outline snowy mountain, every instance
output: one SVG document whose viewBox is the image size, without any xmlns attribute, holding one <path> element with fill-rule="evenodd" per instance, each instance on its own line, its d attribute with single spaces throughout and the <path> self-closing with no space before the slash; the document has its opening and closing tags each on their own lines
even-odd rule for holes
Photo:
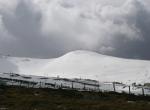
<svg viewBox="0 0 150 110">
<path fill-rule="evenodd" d="M 95 79 L 101 81 L 117 81 L 126 83 L 130 83 L 134 82 L 143 83 L 149 82 L 150 78 L 150 61 L 140 60 L 136 60 L 126 59 L 108 56 L 99 54 L 94 52 L 87 51 L 83 51 L 77 50 L 79 51 L 75 51 L 65 54 L 65 55 L 58 58 L 50 59 L 44 59 L 24 58 L 12 57 L 8 56 L 0 55 L 0 72 L 11 72 L 24 74 L 29 75 L 35 75 L 44 76 L 55 77 L 57 76 L 67 78 L 76 78 Z"/>
</svg>

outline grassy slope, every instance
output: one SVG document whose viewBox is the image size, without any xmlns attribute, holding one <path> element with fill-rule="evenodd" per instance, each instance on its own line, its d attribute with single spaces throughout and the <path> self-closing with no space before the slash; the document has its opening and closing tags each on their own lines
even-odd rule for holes
<svg viewBox="0 0 150 110">
<path fill-rule="evenodd" d="M 143 97 L 141 96 L 137 97 L 133 95 L 120 94 L 116 93 L 100 93 L 86 92 L 82 92 L 63 90 L 41 89 L 32 89 L 12 87 L 0 87 L 0 108 L 8 108 L 8 110 L 149 110 L 150 108 L 150 97 Z M 132 102 L 132 101 L 136 101 L 137 102 Z"/>
</svg>

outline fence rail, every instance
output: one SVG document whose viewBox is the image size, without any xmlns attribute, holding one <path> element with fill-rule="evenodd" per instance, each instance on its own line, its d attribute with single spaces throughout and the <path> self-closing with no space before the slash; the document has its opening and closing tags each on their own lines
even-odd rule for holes
<svg viewBox="0 0 150 110">
<path fill-rule="evenodd" d="M 45 79 L 42 81 L 31 81 L 29 78 L 28 80 L 18 79 L 13 77 L 7 78 L 9 77 L 0 77 L 0 85 L 7 85 L 23 87 L 30 88 L 44 88 L 61 89 L 75 90 L 84 91 L 92 91 L 96 92 L 100 91 L 104 92 L 108 91 L 107 92 L 111 91 L 118 92 L 125 92 L 129 94 L 133 94 L 150 95 L 150 89 L 148 86 L 147 88 L 142 86 L 134 86 L 122 84 L 117 84 L 119 83 L 113 82 L 108 84 L 102 83 L 104 84 L 98 83 L 94 83 L 96 84 L 90 83 L 92 84 L 82 81 L 78 81 L 66 80 L 59 78 L 59 80 L 57 79 L 55 80 L 54 78 L 53 82 L 48 82 L 47 79 Z M 41 79 L 43 79 L 42 77 Z"/>
</svg>

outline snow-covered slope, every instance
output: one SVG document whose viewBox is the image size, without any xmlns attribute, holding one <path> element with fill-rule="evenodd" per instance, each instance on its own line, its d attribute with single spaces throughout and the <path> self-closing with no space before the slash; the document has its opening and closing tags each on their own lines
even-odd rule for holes
<svg viewBox="0 0 150 110">
<path fill-rule="evenodd" d="M 53 59 L 41 59 L 25 58 L 21 58 L 4 56 L 0 55 L 0 72 L 12 72 L 31 75 L 50 76 L 57 76 L 69 78 L 86 78 L 95 79 L 101 81 L 117 81 L 126 83 L 133 82 L 141 82 L 139 83 L 149 82 L 150 78 L 150 61 L 139 60 L 135 60 L 119 58 L 103 55 L 96 53 L 88 51 L 73 51 L 61 57 Z"/>
</svg>

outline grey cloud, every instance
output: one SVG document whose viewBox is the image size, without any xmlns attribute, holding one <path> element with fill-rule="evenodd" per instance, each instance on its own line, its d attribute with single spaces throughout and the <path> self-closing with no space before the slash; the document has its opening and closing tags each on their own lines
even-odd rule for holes
<svg viewBox="0 0 150 110">
<path fill-rule="evenodd" d="M 111 0 L 62 0 L 53 0 L 49 1 L 35 0 L 32 1 L 28 0 L 15 0 L 16 3 L 12 3 L 5 8 L 0 5 L 0 33 L 1 31 L 0 40 L 0 53 L 9 54 L 14 56 L 33 57 L 48 58 L 57 57 L 62 55 L 70 51 L 79 49 L 83 49 L 95 51 L 104 54 L 113 55 L 118 57 L 135 58 L 146 59 L 150 59 L 150 54 L 149 50 L 150 44 L 150 10 L 146 0 L 130 0 L 122 1 L 116 0 L 116 2 L 112 2 Z M 6 0 L 5 4 L 7 4 L 8 1 Z"/>
<path fill-rule="evenodd" d="M 59 33 L 51 33 L 47 36 L 51 36 L 49 37 L 48 37 L 42 34 L 41 29 L 41 13 L 39 12 L 34 11 L 34 10 L 31 5 L 27 3 L 29 2 L 20 1 L 16 8 L 13 16 L 9 14 L 3 14 L 3 22 L 7 30 L 15 39 L 14 41 L 10 41 L 4 44 L 2 43 L 0 44 L 2 48 L 1 53 L 11 54 L 11 55 L 15 56 L 19 56 L 38 57 L 43 57 L 41 58 L 50 57 L 56 57 L 61 55 L 69 51 L 69 46 L 68 48 L 64 47 L 67 46 L 67 42 L 69 42 L 65 39 L 63 39 L 63 35 L 59 35 Z M 57 38 L 57 36 L 62 36 L 62 38 Z"/>
<path fill-rule="evenodd" d="M 149 38 L 150 32 L 150 21 L 149 16 L 150 18 L 150 12 L 141 2 L 135 1 L 134 1 L 132 5 L 133 5 L 136 10 L 136 13 L 131 13 L 131 15 L 126 16 L 127 23 L 130 25 L 134 25 L 140 32 L 138 34 L 141 38 L 141 40 L 130 40 L 123 38 L 120 37 L 122 35 L 118 35 L 117 34 L 118 38 L 114 40 L 115 47 L 118 51 L 115 52 L 116 57 L 117 56 L 120 56 L 129 58 L 133 58 L 136 57 L 142 59 L 140 58 L 146 59 L 150 59 L 150 54 L 149 50 L 150 44 L 150 36 Z M 120 38 L 122 39 L 119 39 Z"/>
</svg>

